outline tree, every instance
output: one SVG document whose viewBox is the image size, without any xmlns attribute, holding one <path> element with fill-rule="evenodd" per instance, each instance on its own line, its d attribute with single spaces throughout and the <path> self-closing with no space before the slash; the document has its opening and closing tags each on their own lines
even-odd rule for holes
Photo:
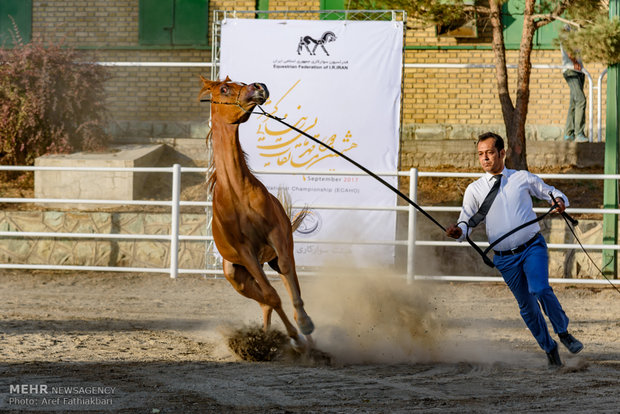
<svg viewBox="0 0 620 414">
<path fill-rule="evenodd" d="M 508 85 L 508 74 L 502 20 L 502 4 L 508 0 L 418 0 L 414 1 L 396 0 L 377 1 L 369 0 L 361 0 L 352 6 L 359 7 L 392 8 L 406 10 L 409 16 L 429 24 L 438 24 L 449 27 L 458 25 L 469 18 L 475 12 L 481 20 L 486 18 L 492 29 L 492 45 L 496 74 L 497 90 L 507 137 L 507 155 L 506 164 L 509 168 L 520 169 L 527 169 L 525 130 L 530 94 L 531 56 L 533 49 L 533 42 L 535 31 L 557 19 L 580 29 L 567 34 L 564 39 L 568 50 L 580 50 L 583 61 L 595 61 L 608 64 L 618 63 L 620 59 L 620 24 L 617 19 L 610 20 L 607 16 L 608 0 L 520 0 L 524 5 L 524 15 L 517 70 L 516 98 L 512 98 Z"/>
<path fill-rule="evenodd" d="M 47 153 L 67 153 L 77 150 L 100 150 L 106 147 L 108 137 L 104 130 L 106 118 L 104 81 L 109 77 L 106 68 L 84 60 L 75 50 L 59 44 L 45 44 L 37 40 L 25 44 L 18 35 L 16 45 L 10 49 L 0 49 L 0 165 L 33 165 L 35 158 Z M 13 176 L 13 174 L 2 174 L 0 177 Z"/>
</svg>

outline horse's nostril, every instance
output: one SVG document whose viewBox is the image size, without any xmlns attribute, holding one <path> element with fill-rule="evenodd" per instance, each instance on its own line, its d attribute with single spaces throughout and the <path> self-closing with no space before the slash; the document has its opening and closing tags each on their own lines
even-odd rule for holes
<svg viewBox="0 0 620 414">
<path fill-rule="evenodd" d="M 261 83 L 256 83 L 255 85 L 257 89 L 262 90 L 264 91 L 267 97 L 269 96 L 269 92 L 265 84 Z"/>
</svg>

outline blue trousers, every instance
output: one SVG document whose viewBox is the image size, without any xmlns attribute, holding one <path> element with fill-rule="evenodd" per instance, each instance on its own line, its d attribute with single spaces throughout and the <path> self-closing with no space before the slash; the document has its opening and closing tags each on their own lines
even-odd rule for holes
<svg viewBox="0 0 620 414">
<path fill-rule="evenodd" d="M 548 267 L 548 255 L 547 246 L 543 236 L 539 234 L 537 240 L 522 252 L 514 255 L 501 256 L 495 255 L 493 260 L 496 267 L 502 273 L 503 278 L 517 300 L 522 318 L 542 349 L 546 352 L 550 352 L 557 345 L 550 335 L 542 311 L 547 315 L 556 334 L 567 332 L 569 320 L 562 308 L 560 303 L 549 284 Z"/>
</svg>

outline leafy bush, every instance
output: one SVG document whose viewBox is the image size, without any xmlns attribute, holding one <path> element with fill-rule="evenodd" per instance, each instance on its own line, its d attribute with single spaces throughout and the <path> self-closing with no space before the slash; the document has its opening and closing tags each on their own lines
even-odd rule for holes
<svg viewBox="0 0 620 414">
<path fill-rule="evenodd" d="M 32 165 L 35 158 L 47 153 L 67 153 L 80 150 L 97 151 L 105 148 L 108 138 L 104 130 L 106 114 L 104 104 L 104 83 L 108 76 L 106 69 L 91 62 L 84 62 L 83 57 L 74 50 L 58 44 L 45 45 L 38 40 L 24 45 L 18 37 L 14 49 L 0 49 L 0 165 Z"/>
</svg>

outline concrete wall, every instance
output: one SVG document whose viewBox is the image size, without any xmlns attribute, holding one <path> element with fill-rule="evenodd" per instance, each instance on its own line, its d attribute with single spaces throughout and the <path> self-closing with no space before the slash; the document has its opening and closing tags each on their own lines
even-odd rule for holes
<svg viewBox="0 0 620 414">
<path fill-rule="evenodd" d="M 428 171 L 440 166 L 445 167 L 453 167 L 475 171 L 481 171 L 476 152 L 475 144 L 478 134 L 484 131 L 480 129 L 467 127 L 472 135 L 467 139 L 440 139 L 429 137 L 424 134 L 419 134 L 413 129 L 408 130 L 401 141 L 400 156 L 400 170 L 415 168 Z M 604 143 L 579 143 L 549 140 L 538 140 L 531 137 L 527 142 L 528 167 L 543 170 L 548 167 L 573 166 L 581 168 L 602 168 L 604 164 Z M 495 130 L 501 132 L 500 126 Z M 428 131 L 429 127 L 422 130 Z M 491 126 L 488 130 L 494 130 Z"/>
<path fill-rule="evenodd" d="M 165 241 L 139 241 L 42 238 L 1 238 L 0 243 L 0 263 L 16 263 L 95 266 L 120 266 L 166 268 L 170 266 L 170 243 Z M 0 231 L 61 232 L 118 234 L 123 233 L 169 235 L 170 223 L 170 215 L 153 213 L 77 212 L 53 211 L 6 211 L 0 211 Z M 179 255 L 179 266 L 186 268 L 205 268 L 204 242 L 180 242 Z M 206 216 L 202 214 L 182 214 L 180 224 L 180 233 L 186 235 L 206 235 Z"/>
<path fill-rule="evenodd" d="M 36 198 L 48 198 L 110 200 L 132 200 L 139 199 L 148 195 L 150 191 L 147 180 L 154 174 L 144 172 L 112 171 L 106 172 L 96 171 L 36 170 L 34 176 Z M 70 154 L 49 154 L 35 159 L 35 166 L 44 167 L 52 167 L 91 168 L 95 167 L 108 168 L 127 168 L 152 167 L 156 165 L 164 152 L 164 145 L 136 145 L 122 147 L 109 152 L 82 152 Z M 57 208 L 92 209 L 92 204 L 78 204 L 67 205 L 49 204 Z M 98 205 L 100 209 L 107 205 Z"/>
</svg>

